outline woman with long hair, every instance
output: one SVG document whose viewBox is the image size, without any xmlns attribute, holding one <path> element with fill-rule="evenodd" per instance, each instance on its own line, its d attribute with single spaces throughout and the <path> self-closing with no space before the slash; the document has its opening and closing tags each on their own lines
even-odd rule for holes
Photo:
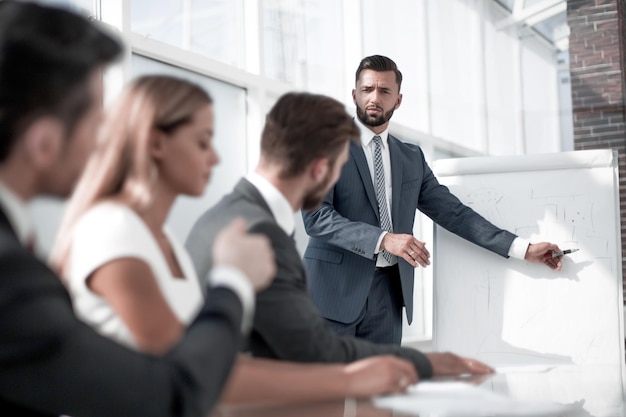
<svg viewBox="0 0 626 417">
<path fill-rule="evenodd" d="M 167 229 L 164 223 L 178 195 L 198 196 L 203 193 L 218 157 L 212 145 L 214 120 L 212 99 L 201 87 L 181 79 L 157 75 L 141 77 L 132 82 L 106 116 L 97 147 L 86 168 L 68 205 L 51 259 L 65 278 L 79 316 L 102 333 L 129 347 L 155 354 L 165 353 L 179 338 L 202 304 L 203 293 L 191 261 L 184 248 Z M 250 358 L 241 355 L 227 386 L 224 400 L 231 402 L 286 402 L 373 395 L 401 391 L 418 379 L 411 363 L 389 356 L 372 358 L 345 365 L 309 365 Z"/>
</svg>

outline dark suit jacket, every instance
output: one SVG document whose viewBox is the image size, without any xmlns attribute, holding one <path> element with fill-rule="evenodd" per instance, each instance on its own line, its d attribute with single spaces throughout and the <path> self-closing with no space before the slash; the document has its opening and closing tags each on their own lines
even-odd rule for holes
<svg viewBox="0 0 626 417">
<path fill-rule="evenodd" d="M 340 178 L 319 209 L 311 212 L 303 212 L 304 225 L 310 237 L 304 256 L 304 260 L 310 279 L 311 296 L 324 317 L 344 323 L 350 323 L 356 320 L 364 306 L 374 274 L 377 256 L 374 252 L 381 232 L 375 190 L 363 148 L 360 144 L 351 143 L 349 160 L 344 166 Z M 415 213 L 418 209 L 444 228 L 476 244 L 506 257 L 511 244 L 516 236 L 491 224 L 481 216 L 463 204 L 444 186 L 439 184 L 426 162 L 422 151 L 418 146 L 402 142 L 389 134 L 388 141 L 391 165 L 392 195 L 391 213 L 394 233 L 413 234 Z M 414 268 L 402 259 L 398 259 L 403 297 L 409 324 L 413 315 L 413 294 Z"/>
<path fill-rule="evenodd" d="M 302 362 L 329 362 L 344 363 L 375 355 L 392 354 L 412 361 L 421 377 L 431 377 L 432 369 L 427 357 L 415 350 L 389 345 L 377 345 L 357 338 L 337 336 L 326 324 L 313 304 L 307 291 L 307 280 L 303 264 L 294 242 L 276 222 L 269 208 L 260 193 L 249 181 L 242 179 L 231 194 L 227 195 L 215 206 L 202 215 L 192 229 L 186 243 L 199 277 L 205 276 L 211 265 L 211 252 L 214 239 L 219 230 L 237 216 L 247 219 L 248 230 L 252 233 L 261 233 L 270 239 L 276 257 L 277 274 L 269 288 L 257 294 L 256 312 L 248 349 L 256 356 Z"/>
<path fill-rule="evenodd" d="M 67 414 L 74 417 L 89 416 L 206 416 L 217 400 L 233 363 L 240 341 L 241 303 L 232 291 L 222 288 L 209 290 L 206 304 L 180 343 L 163 357 L 143 355 L 125 348 L 100 335 L 75 318 L 67 291 L 55 274 L 20 245 L 4 213 L 0 211 L 0 416 L 37 416 Z"/>
</svg>

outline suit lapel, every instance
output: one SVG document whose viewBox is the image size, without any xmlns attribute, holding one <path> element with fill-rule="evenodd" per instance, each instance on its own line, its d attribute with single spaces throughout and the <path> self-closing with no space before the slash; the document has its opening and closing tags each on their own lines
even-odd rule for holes
<svg viewBox="0 0 626 417">
<path fill-rule="evenodd" d="M 7 216 L 2 208 L 0 208 L 0 229 L 4 229 L 7 230 L 19 243 L 19 240 L 16 233 Z"/>
<path fill-rule="evenodd" d="M 390 135 L 388 137 L 388 143 L 390 155 L 392 192 L 392 205 L 391 209 L 392 223 L 397 225 L 398 212 L 399 204 L 401 197 L 402 171 L 401 157 L 402 157 L 398 139 Z"/>
<path fill-rule="evenodd" d="M 368 199 L 378 218 L 378 205 L 371 175 L 364 152 L 363 148 L 360 144 L 350 143 L 350 152 L 355 163 L 362 182 L 365 188 Z"/>
</svg>

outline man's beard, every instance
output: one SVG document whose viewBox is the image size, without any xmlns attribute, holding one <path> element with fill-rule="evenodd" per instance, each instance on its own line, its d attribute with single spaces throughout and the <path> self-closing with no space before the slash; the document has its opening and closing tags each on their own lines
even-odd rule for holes
<svg viewBox="0 0 626 417">
<path fill-rule="evenodd" d="M 320 207 L 329 190 L 329 184 L 331 180 L 332 173 L 333 172 L 329 171 L 323 181 L 305 195 L 303 200 L 302 207 L 303 210 L 314 210 Z"/>
<path fill-rule="evenodd" d="M 362 108 L 357 105 L 356 107 L 357 111 L 357 116 L 360 121 L 365 125 L 374 127 L 383 125 L 390 120 L 395 110 L 393 109 L 385 113 L 384 111 L 382 115 L 376 117 L 368 116 L 366 112 Z"/>
</svg>

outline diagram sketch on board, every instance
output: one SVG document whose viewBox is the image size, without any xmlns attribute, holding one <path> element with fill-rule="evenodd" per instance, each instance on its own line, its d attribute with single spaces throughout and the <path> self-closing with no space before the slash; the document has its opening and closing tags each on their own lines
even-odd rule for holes
<svg viewBox="0 0 626 417">
<path fill-rule="evenodd" d="M 563 257 L 563 271 L 554 271 L 541 264 L 533 264 L 520 260 L 504 258 L 472 244 L 436 225 L 434 248 L 434 300 L 433 347 L 437 350 L 449 350 L 497 364 L 571 363 L 576 364 L 622 364 L 624 356 L 623 307 L 618 183 L 617 178 L 617 153 L 611 150 L 566 152 L 561 154 L 469 158 L 437 161 L 433 166 L 437 179 L 462 201 L 496 225 L 532 242 L 547 241 L 557 243 L 561 249 L 580 249 Z"/>
</svg>

